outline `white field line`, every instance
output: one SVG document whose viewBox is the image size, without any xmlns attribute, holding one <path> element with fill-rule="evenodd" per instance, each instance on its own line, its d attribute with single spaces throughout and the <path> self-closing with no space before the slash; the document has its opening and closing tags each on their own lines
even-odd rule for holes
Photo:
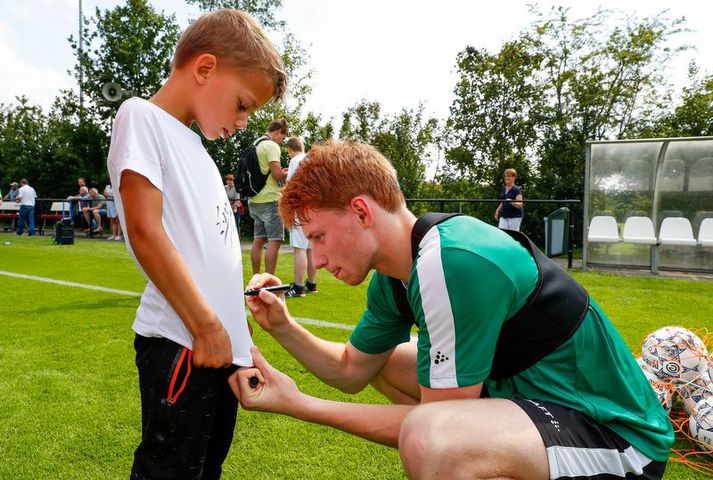
<svg viewBox="0 0 713 480">
<path fill-rule="evenodd" d="M 47 283 L 51 283 L 65 286 L 81 288 L 109 293 L 134 297 L 141 297 L 142 293 L 124 290 L 115 289 L 93 285 L 79 283 L 37 276 L 4 271 L 0 271 L 0 275 L 28 280 L 38 281 Z M 354 327 L 353 325 L 329 322 L 307 318 L 295 318 L 299 323 L 346 330 L 352 331 Z"/>
</svg>

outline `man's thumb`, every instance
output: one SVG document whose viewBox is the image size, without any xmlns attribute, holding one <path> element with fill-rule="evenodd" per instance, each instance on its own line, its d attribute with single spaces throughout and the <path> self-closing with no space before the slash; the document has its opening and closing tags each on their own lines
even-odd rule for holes
<svg viewBox="0 0 713 480">
<path fill-rule="evenodd" d="M 251 352 L 254 364 L 259 370 L 263 371 L 267 369 L 271 368 L 270 364 L 265 360 L 258 348 L 258 347 L 253 345 L 251 348 Z"/>
</svg>

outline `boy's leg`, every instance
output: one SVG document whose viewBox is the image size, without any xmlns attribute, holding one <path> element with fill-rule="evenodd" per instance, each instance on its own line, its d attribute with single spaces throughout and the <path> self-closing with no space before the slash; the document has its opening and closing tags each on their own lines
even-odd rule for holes
<svg viewBox="0 0 713 480">
<path fill-rule="evenodd" d="M 274 275 L 276 268 L 279 251 L 282 241 L 280 240 L 269 240 L 265 256 L 265 272 Z"/>
<path fill-rule="evenodd" d="M 254 227 L 253 234 L 254 238 L 251 249 L 251 261 L 253 274 L 261 273 L 262 255 L 263 246 L 267 240 L 267 232 L 265 223 L 263 217 L 265 208 L 264 204 L 250 203 L 250 215 L 254 222 Z"/>
<path fill-rule="evenodd" d="M 264 244 L 266 239 L 262 237 L 256 237 L 252 243 L 251 252 L 251 262 L 252 266 L 253 274 L 261 273 L 262 256 L 262 252 Z"/>
<path fill-rule="evenodd" d="M 142 407 L 142 440 L 135 453 L 131 479 L 197 479 L 201 477 L 210 448 L 217 410 L 231 369 L 192 368 L 192 357 L 187 349 L 171 341 L 160 338 L 148 338 L 137 335 L 135 340 L 136 356 Z M 222 412 L 219 419 L 223 428 L 232 429 L 234 424 L 228 425 L 231 415 Z M 215 460 L 211 460 L 211 470 L 216 471 Z M 230 409 L 229 404 L 222 409 Z"/>
<path fill-rule="evenodd" d="M 302 248 L 294 247 L 294 283 L 298 285 L 303 286 L 307 267 L 307 257 L 306 250 Z"/>
<path fill-rule="evenodd" d="M 229 451 L 232 442 L 235 426 L 238 408 L 238 402 L 227 381 L 222 382 L 216 407 L 207 455 L 204 464 L 202 480 L 216 480 L 220 478 L 222 470 L 222 465 Z M 233 372 L 236 368 L 232 368 L 228 371 Z"/>
<path fill-rule="evenodd" d="M 266 266 L 265 271 L 271 274 L 275 273 L 280 247 L 284 238 L 284 228 L 279 214 L 277 201 L 266 204 L 263 219 L 267 233 L 268 245 L 266 253 Z"/>
<path fill-rule="evenodd" d="M 306 251 L 307 261 L 307 279 L 308 283 L 314 284 L 316 288 L 316 269 L 314 266 L 312 256 L 312 249 L 308 247 Z"/>
</svg>

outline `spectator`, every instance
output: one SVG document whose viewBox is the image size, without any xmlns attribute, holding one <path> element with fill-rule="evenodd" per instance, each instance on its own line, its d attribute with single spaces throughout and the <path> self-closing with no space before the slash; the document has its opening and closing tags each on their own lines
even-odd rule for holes
<svg viewBox="0 0 713 480">
<path fill-rule="evenodd" d="M 104 209 L 106 203 L 106 199 L 103 195 L 99 194 L 97 188 L 93 188 L 89 189 L 90 200 L 87 206 L 82 207 L 83 216 L 92 233 L 103 233 L 100 210 Z M 92 215 L 97 227 L 92 229 Z"/>
<path fill-rule="evenodd" d="M 72 212 L 79 212 L 76 214 L 72 214 L 75 224 L 79 224 L 81 227 L 81 231 L 84 232 L 92 226 L 88 225 L 85 226 L 85 220 L 83 215 L 84 209 L 89 207 L 91 202 L 91 197 L 88 188 L 85 186 L 80 186 L 78 195 L 72 196 L 68 196 L 67 200 L 73 200 L 72 208 Z"/>
<path fill-rule="evenodd" d="M 285 297 L 304 297 L 307 292 L 316 293 L 317 289 L 316 278 L 316 270 L 313 264 L 312 257 L 312 250 L 308 241 L 303 232 L 301 227 L 296 226 L 290 229 L 290 244 L 294 250 L 294 281 L 292 289 L 285 293 Z M 286 180 L 288 181 L 298 168 L 300 163 L 306 156 L 304 152 L 304 145 L 299 137 L 292 137 L 287 142 L 287 152 L 290 157 L 290 161 Z M 305 282 L 305 274 L 307 274 L 307 278 Z"/>
<path fill-rule="evenodd" d="M 73 196 L 71 195 L 67 197 L 68 200 L 72 200 L 70 209 L 72 218 L 75 223 L 83 223 L 79 220 L 84 217 L 82 215 L 82 210 L 79 200 L 82 195 L 82 189 L 85 188 L 86 192 L 85 196 L 88 195 L 88 188 L 84 177 L 78 177 L 77 181 L 78 189 L 78 194 Z"/>
<path fill-rule="evenodd" d="M 22 179 L 20 182 L 20 186 L 15 201 L 21 205 L 19 213 L 18 226 L 16 233 L 18 235 L 22 235 L 25 222 L 28 226 L 28 236 L 34 236 L 34 212 L 37 195 L 35 191 L 28 183 L 27 179 Z"/>
<path fill-rule="evenodd" d="M 270 172 L 265 185 L 255 197 L 249 197 L 249 207 L 250 215 L 254 221 L 254 239 L 251 250 L 251 259 L 253 274 L 261 273 L 262 251 L 266 240 L 268 244 L 265 256 L 265 272 L 274 274 L 280 246 L 284 238 L 284 228 L 278 212 L 278 201 L 280 194 L 280 187 L 278 183 L 286 178 L 287 169 L 281 168 L 280 158 L 281 154 L 280 145 L 289 134 L 287 124 L 284 118 L 271 122 L 265 135 L 269 139 L 258 143 L 256 149 L 261 170 L 264 175 Z"/>
<path fill-rule="evenodd" d="M 518 174 L 514 168 L 507 168 L 504 173 L 505 186 L 500 192 L 499 199 L 505 200 L 499 204 L 495 214 L 495 219 L 499 221 L 499 228 L 503 229 L 519 231 L 523 216 L 522 189 L 514 184 Z"/>
<path fill-rule="evenodd" d="M 234 174 L 229 174 L 225 176 L 225 188 L 228 199 L 231 205 L 236 227 L 238 234 L 238 238 L 240 235 L 240 221 L 243 211 L 243 206 L 240 197 L 235 188 L 234 179 Z"/>
<path fill-rule="evenodd" d="M 122 234 L 121 225 L 118 216 L 114 200 L 113 189 L 111 183 L 105 186 L 104 194 L 106 201 L 107 218 L 109 217 L 111 236 L 106 239 L 108 240 L 122 241 Z"/>
<path fill-rule="evenodd" d="M 6 195 L 2 198 L 3 200 L 8 201 L 14 202 L 15 201 L 18 194 L 18 183 L 16 182 L 12 182 L 8 185 L 10 185 L 10 189 Z"/>
</svg>

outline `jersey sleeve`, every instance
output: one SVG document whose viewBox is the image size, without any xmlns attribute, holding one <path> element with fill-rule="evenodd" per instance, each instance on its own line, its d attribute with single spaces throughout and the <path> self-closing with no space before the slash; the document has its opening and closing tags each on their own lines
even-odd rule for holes
<svg viewBox="0 0 713 480">
<path fill-rule="evenodd" d="M 486 379 L 490 372 L 496 345 L 502 325 L 515 308 L 518 301 L 517 291 L 509 277 L 493 262 L 475 253 L 457 248 L 442 248 L 425 254 L 417 263 L 417 282 L 410 283 L 410 302 L 419 325 L 418 348 L 418 369 L 417 378 L 420 385 L 431 388 L 452 388 L 476 385 Z"/>
<path fill-rule="evenodd" d="M 373 276 L 367 290 L 367 306 L 359 322 L 350 336 L 350 343 L 360 351 L 369 354 L 379 354 L 390 350 L 400 344 L 410 341 L 410 323 L 402 317 L 396 305 L 391 288 L 391 279 L 376 272 Z"/>
<path fill-rule="evenodd" d="M 147 178 L 158 190 L 163 191 L 162 176 L 162 168 L 157 127 L 154 123 L 152 115 L 147 106 L 137 102 L 127 101 L 120 109 L 114 121 L 112 139 L 110 149 L 108 166 L 117 182 L 117 190 L 120 186 L 121 175 L 124 170 L 131 170 Z"/>
</svg>

